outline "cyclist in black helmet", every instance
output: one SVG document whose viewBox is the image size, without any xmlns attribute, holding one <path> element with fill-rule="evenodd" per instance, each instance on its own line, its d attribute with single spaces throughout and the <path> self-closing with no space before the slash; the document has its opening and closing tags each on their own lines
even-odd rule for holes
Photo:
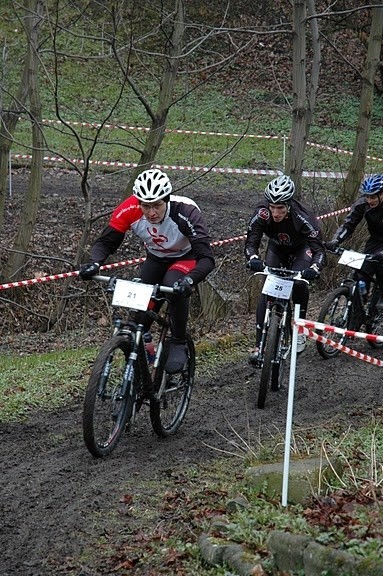
<svg viewBox="0 0 383 576">
<path fill-rule="evenodd" d="M 134 182 L 133 195 L 124 201 L 114 210 L 108 225 L 93 245 L 91 252 L 91 261 L 80 268 L 79 275 L 83 280 L 89 280 L 99 272 L 100 265 L 120 247 L 127 231 L 131 230 L 138 236 L 145 246 L 147 257 L 141 268 L 140 277 L 144 283 L 177 287 L 179 295 L 170 296 L 170 306 L 172 339 L 165 368 L 168 373 L 173 373 L 181 370 L 187 359 L 185 343 L 189 305 L 188 298 L 191 294 L 194 286 L 206 278 L 215 266 L 208 230 L 197 204 L 189 198 L 171 195 L 172 185 L 167 175 L 158 169 L 150 169 L 141 173 Z"/>
<path fill-rule="evenodd" d="M 343 224 L 339 227 L 331 241 L 324 243 L 327 249 L 333 251 L 342 243 L 353 235 L 354 231 L 362 220 L 365 219 L 369 235 L 365 243 L 364 252 L 369 254 L 373 254 L 375 259 L 383 264 L 383 174 L 374 174 L 366 176 L 362 183 L 361 190 L 361 196 L 352 206 Z M 366 289 L 368 293 L 371 277 L 375 275 L 379 285 L 383 292 L 383 266 L 372 262 L 364 262 L 361 270 L 355 273 L 357 279 L 363 279 L 366 283 Z M 383 303 L 379 301 L 379 307 Z"/>
<path fill-rule="evenodd" d="M 283 175 L 271 181 L 267 186 L 264 193 L 265 199 L 258 203 L 249 223 L 245 245 L 245 256 L 248 266 L 254 271 L 262 271 L 266 265 L 273 267 L 285 267 L 292 270 L 301 271 L 304 279 L 313 280 L 319 277 L 319 273 L 325 263 L 325 250 L 321 237 L 320 225 L 316 217 L 298 201 L 293 198 L 295 190 L 294 184 L 290 177 Z M 294 285 L 292 298 L 294 303 L 300 304 L 300 317 L 305 319 L 309 297 L 308 283 L 296 281 Z M 261 295 L 257 305 L 256 316 L 257 321 L 256 334 L 256 346 L 250 356 L 249 361 L 252 365 L 257 361 L 259 345 L 261 338 L 261 328 L 264 318 L 266 303 L 265 295 Z M 264 235 L 269 238 L 265 259 L 261 258 L 260 253 L 261 241 Z M 298 339 L 297 352 L 303 352 L 306 344 L 306 336 L 299 334 Z"/>
</svg>

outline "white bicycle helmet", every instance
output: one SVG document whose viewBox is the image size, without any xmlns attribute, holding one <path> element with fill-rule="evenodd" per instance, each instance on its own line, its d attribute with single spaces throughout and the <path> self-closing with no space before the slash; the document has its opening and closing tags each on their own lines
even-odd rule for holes
<svg viewBox="0 0 383 576">
<path fill-rule="evenodd" d="M 283 175 L 271 181 L 267 186 L 264 193 L 265 197 L 269 203 L 274 204 L 284 204 L 288 202 L 293 196 L 295 191 L 295 187 L 294 183 L 289 176 Z"/>
<path fill-rule="evenodd" d="M 165 198 L 171 194 L 172 190 L 172 186 L 168 177 L 165 173 L 158 169 L 150 169 L 142 172 L 135 180 L 133 188 L 133 195 L 139 200 L 143 202 L 152 203 Z"/>
</svg>

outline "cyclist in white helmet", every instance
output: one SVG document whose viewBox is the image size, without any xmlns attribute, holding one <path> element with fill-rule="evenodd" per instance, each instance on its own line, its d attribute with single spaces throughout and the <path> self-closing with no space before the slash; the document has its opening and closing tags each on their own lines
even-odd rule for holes
<svg viewBox="0 0 383 576">
<path fill-rule="evenodd" d="M 189 304 L 188 298 L 197 284 L 203 280 L 214 268 L 215 264 L 208 230 L 197 204 L 189 198 L 171 195 L 172 185 L 166 173 L 156 169 L 150 169 L 141 173 L 135 181 L 132 195 L 121 203 L 114 211 L 107 226 L 93 245 L 91 251 L 91 261 L 80 268 L 79 275 L 83 280 L 89 280 L 99 272 L 100 267 L 110 255 L 116 251 L 124 240 L 125 233 L 130 230 L 136 234 L 144 244 L 146 251 L 146 258 L 140 270 L 140 278 L 144 283 L 165 285 L 178 287 L 180 295 L 172 295 L 170 304 L 172 339 L 165 368 L 167 372 L 172 373 L 180 371 L 187 359 L 185 343 Z"/>
<path fill-rule="evenodd" d="M 264 199 L 257 204 L 249 223 L 245 245 L 245 256 L 247 264 L 253 271 L 262 271 L 266 265 L 273 267 L 285 267 L 292 270 L 301 271 L 304 279 L 313 280 L 319 277 L 320 271 L 325 264 L 325 249 L 322 241 L 319 221 L 309 210 L 298 201 L 294 199 L 295 186 L 291 178 L 285 175 L 281 175 L 270 182 L 264 190 Z M 257 323 L 256 332 L 256 346 L 250 356 L 249 361 L 252 365 L 257 361 L 259 344 L 261 339 L 261 332 L 266 306 L 265 296 L 261 295 L 257 305 L 256 316 Z M 292 298 L 294 303 L 300 304 L 300 317 L 305 319 L 309 297 L 308 284 L 297 281 L 294 285 Z M 269 239 L 265 259 L 260 257 L 261 242 L 264 235 Z M 306 342 L 306 335 L 298 335 L 297 351 L 302 353 L 305 348 Z"/>
</svg>

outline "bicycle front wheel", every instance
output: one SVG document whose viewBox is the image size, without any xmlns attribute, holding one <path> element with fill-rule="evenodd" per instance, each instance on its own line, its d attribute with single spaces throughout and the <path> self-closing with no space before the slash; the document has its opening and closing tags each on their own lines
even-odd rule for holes
<svg viewBox="0 0 383 576">
<path fill-rule="evenodd" d="M 132 344 L 130 338 L 124 335 L 117 335 L 108 340 L 103 346 L 93 365 L 84 401 L 83 416 L 83 435 L 85 443 L 90 453 L 96 457 L 102 457 L 108 455 L 116 446 L 125 429 L 126 422 L 132 414 L 134 407 L 134 391 L 129 389 L 125 380 L 127 376 L 127 364 Z"/>
<path fill-rule="evenodd" d="M 259 389 L 257 403 L 258 408 L 262 409 L 264 408 L 270 380 L 270 375 L 277 347 L 279 327 L 279 319 L 274 310 L 271 314 L 266 343 L 264 350 L 263 364 L 260 379 Z"/>
<path fill-rule="evenodd" d="M 286 365 L 291 346 L 291 314 L 287 314 L 286 325 L 279 330 L 277 347 L 276 348 L 276 354 L 272 365 L 271 378 L 271 390 L 276 391 L 280 390 L 285 372 Z"/>
<path fill-rule="evenodd" d="M 327 297 L 322 307 L 317 321 L 327 325 L 348 329 L 350 310 L 348 306 L 349 292 L 348 288 L 345 286 L 336 289 Z M 316 341 L 317 350 L 323 358 L 328 359 L 336 357 L 340 352 L 339 350 L 330 345 Z M 347 339 L 345 335 L 326 330 L 318 330 L 317 332 L 322 336 L 343 345 Z"/>
<path fill-rule="evenodd" d="M 380 300 L 381 295 L 379 287 L 374 289 L 371 295 L 370 310 L 369 309 L 368 319 L 366 323 L 366 333 L 374 335 L 383 336 L 383 309 L 377 306 L 378 301 Z M 379 349 L 383 348 L 383 342 L 375 342 L 368 339 L 368 344 L 375 349 Z"/>
<path fill-rule="evenodd" d="M 164 371 L 162 362 L 158 369 L 155 384 L 155 389 L 158 392 L 151 398 L 150 405 L 150 416 L 153 429 L 156 434 L 160 437 L 167 437 L 177 432 L 185 417 L 189 405 L 194 381 L 195 365 L 195 351 L 194 344 L 190 336 L 187 336 L 186 342 L 187 352 L 187 360 L 181 372 L 173 374 L 168 374 Z"/>
</svg>

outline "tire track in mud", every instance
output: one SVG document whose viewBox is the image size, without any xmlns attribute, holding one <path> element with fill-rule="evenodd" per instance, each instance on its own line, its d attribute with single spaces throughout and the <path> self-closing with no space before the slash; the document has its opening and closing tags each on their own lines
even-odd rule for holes
<svg viewBox="0 0 383 576">
<path fill-rule="evenodd" d="M 25 424 L 1 424 L 0 482 L 2 493 L 0 516 L 0 545 L 2 552 L 0 560 L 0 573 L 4 576 L 51 576 L 63 574 L 59 566 L 108 532 L 111 520 L 114 530 L 123 529 L 127 521 L 116 513 L 121 497 L 126 491 L 139 491 L 146 478 L 156 478 L 167 469 L 186 468 L 221 456 L 220 452 L 209 447 L 233 451 L 230 440 L 238 440 L 237 434 L 257 448 L 259 441 L 274 436 L 283 442 L 287 401 L 287 386 L 277 393 L 269 393 L 264 410 L 255 409 L 257 373 L 247 366 L 245 355 L 242 361 L 222 366 L 214 377 L 198 378 L 185 422 L 175 437 L 161 440 L 152 433 L 148 414 L 140 414 L 133 434 L 124 436 L 114 453 L 106 459 L 95 460 L 87 452 L 82 440 L 82 406 L 78 404 L 56 412 L 31 414 Z M 382 406 L 383 393 L 381 368 L 342 355 L 330 361 L 320 359 L 311 341 L 307 349 L 298 359 L 295 389 L 294 422 L 296 429 L 306 429 L 336 421 L 346 432 L 349 425 L 357 423 L 359 416 L 365 416 Z M 381 358 L 382 352 L 371 349 L 362 342 L 357 349 Z"/>
</svg>

